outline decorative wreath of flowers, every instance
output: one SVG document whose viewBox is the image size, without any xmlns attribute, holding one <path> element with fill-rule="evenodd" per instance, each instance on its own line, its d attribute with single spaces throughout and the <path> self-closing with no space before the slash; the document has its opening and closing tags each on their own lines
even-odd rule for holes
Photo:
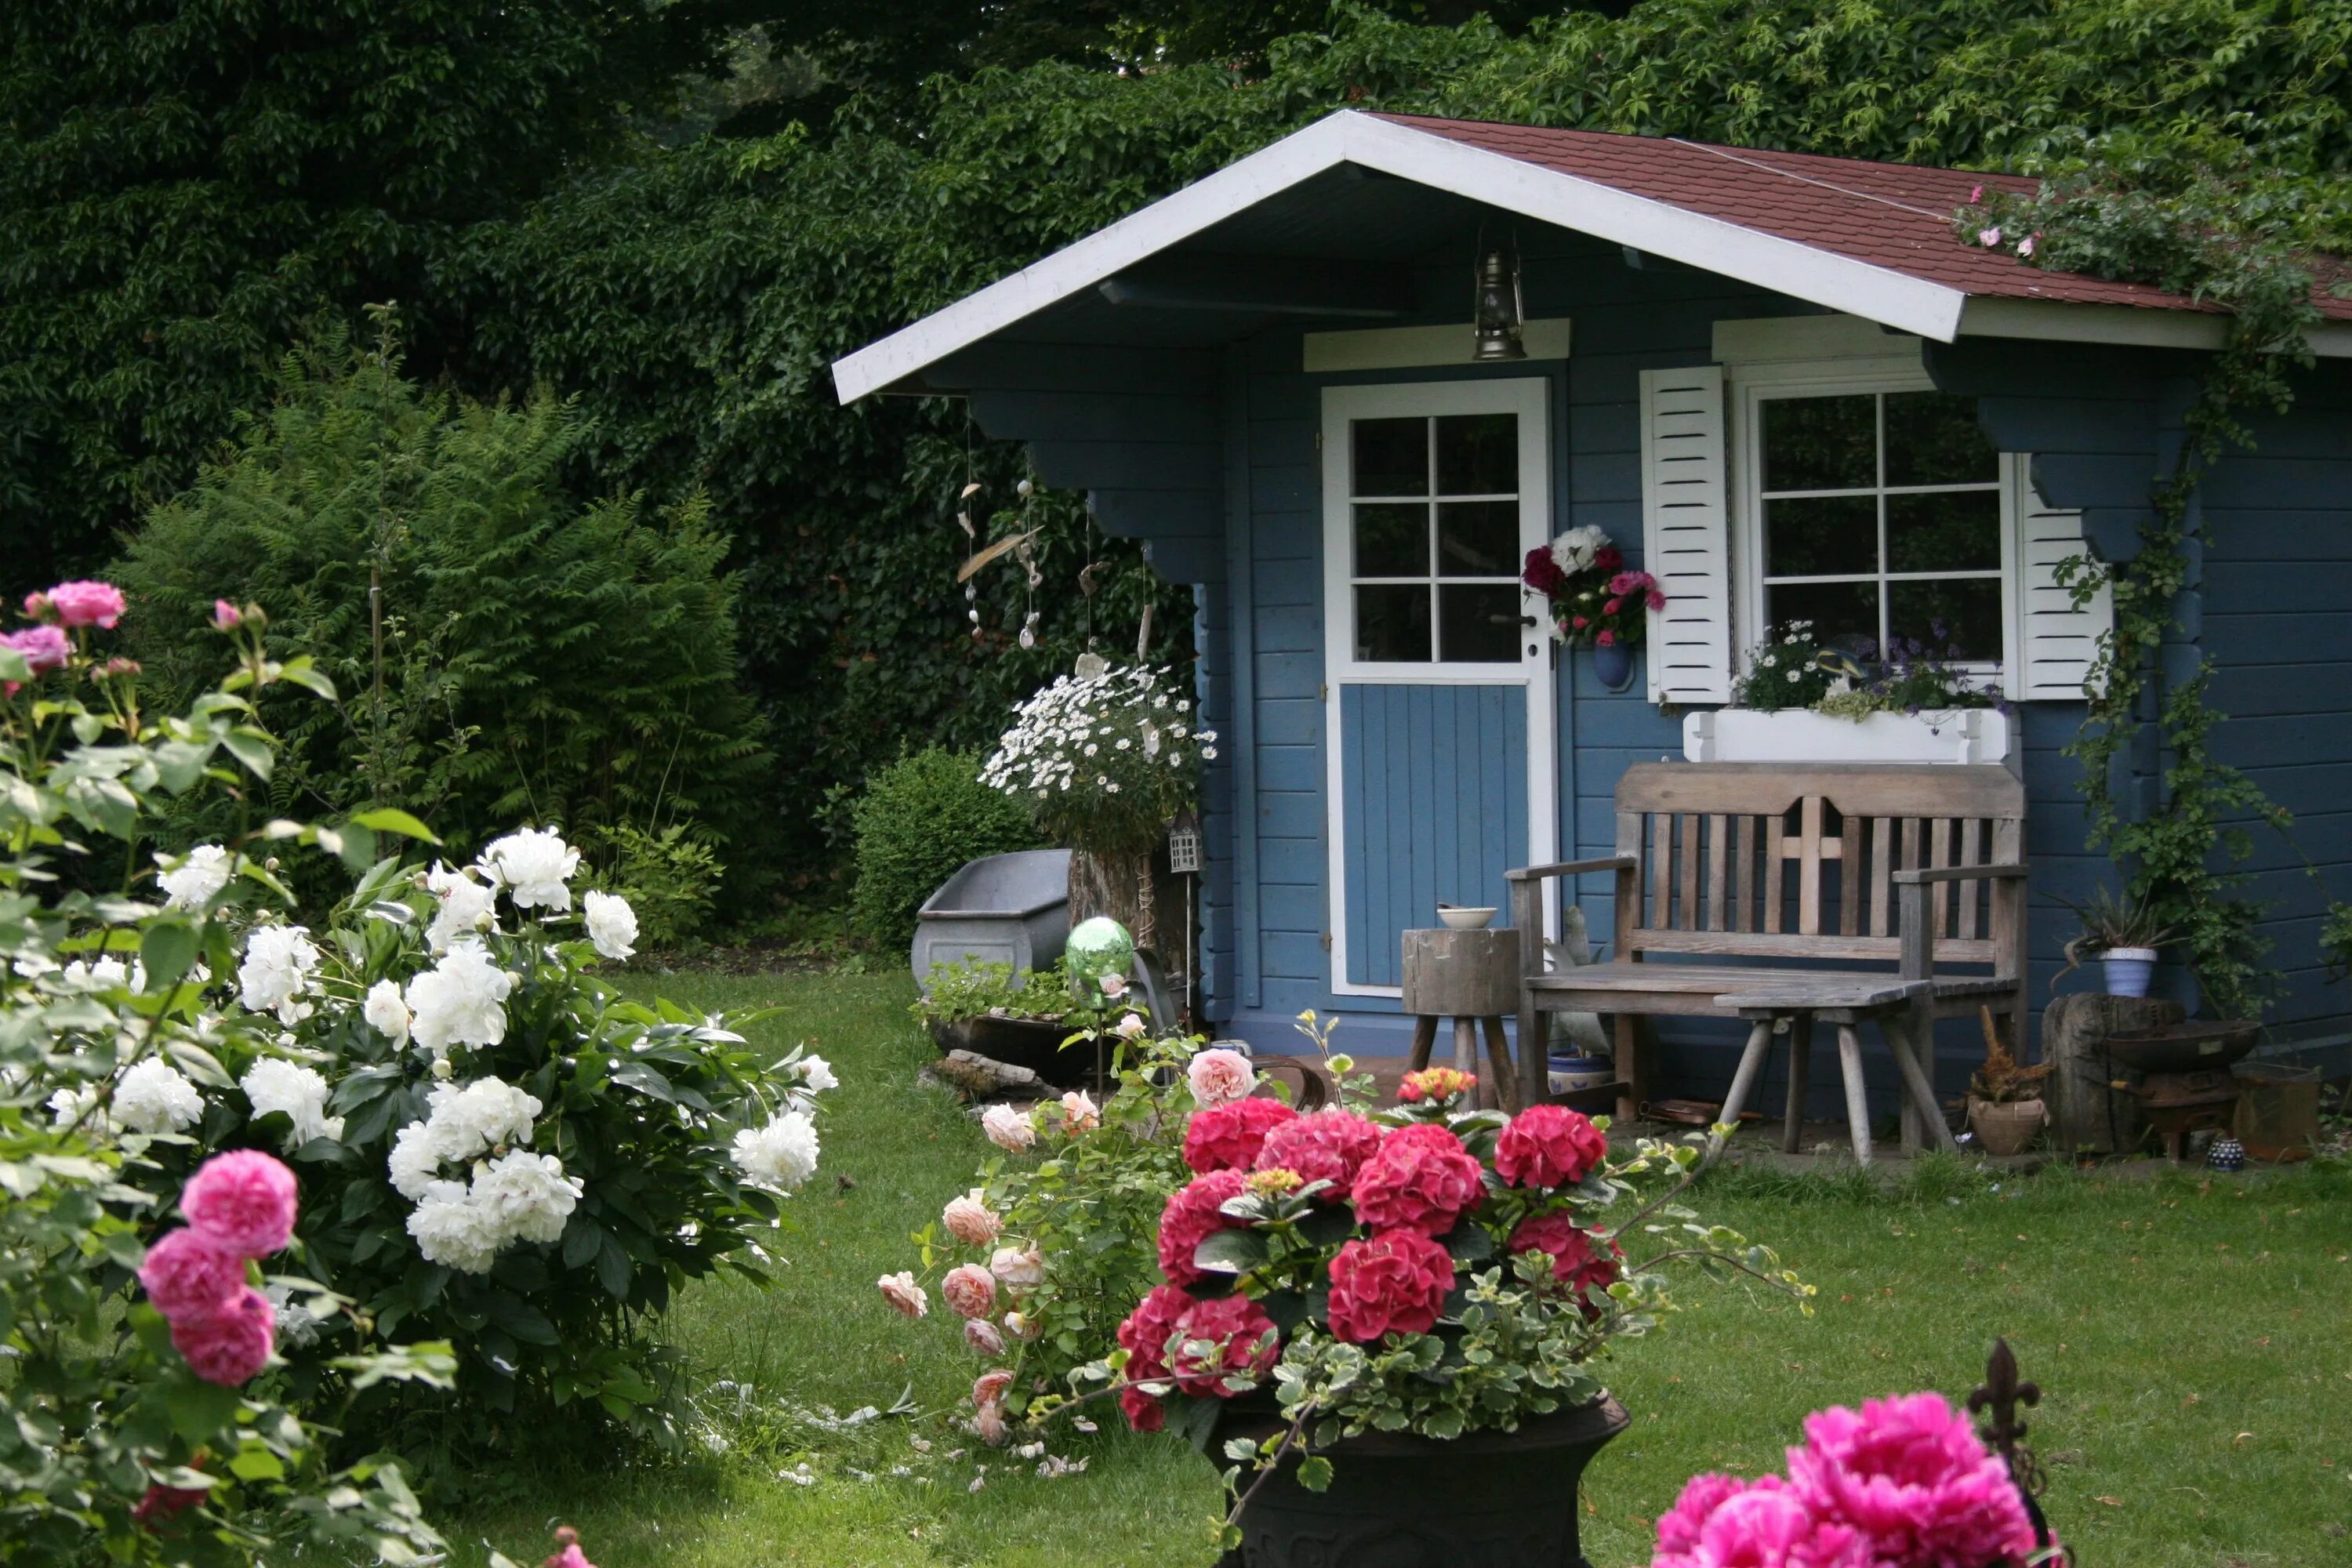
<svg viewBox="0 0 2352 1568">
<path fill-rule="evenodd" d="M 1570 530 L 1527 555 L 1521 581 L 1549 602 L 1555 638 L 1570 646 L 1636 647 L 1645 636 L 1647 611 L 1663 608 L 1667 600 L 1656 579 L 1647 572 L 1625 570 L 1622 554 L 1598 527 L 1585 526 Z"/>
</svg>

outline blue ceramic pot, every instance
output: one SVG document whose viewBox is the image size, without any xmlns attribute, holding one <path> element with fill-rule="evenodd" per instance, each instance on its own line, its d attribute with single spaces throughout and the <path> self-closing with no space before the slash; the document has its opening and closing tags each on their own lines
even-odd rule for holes
<svg viewBox="0 0 2352 1568">
<path fill-rule="evenodd" d="M 1622 691 L 1632 684 L 1635 662 L 1633 649 L 1622 642 L 1607 645 L 1596 645 L 1592 649 L 1595 675 L 1603 688 L 1612 692 Z"/>
<path fill-rule="evenodd" d="M 2155 949 L 2110 949 L 2101 956 L 2107 994 L 2125 997 L 2144 998 L 2148 994 L 2157 961 Z"/>
</svg>

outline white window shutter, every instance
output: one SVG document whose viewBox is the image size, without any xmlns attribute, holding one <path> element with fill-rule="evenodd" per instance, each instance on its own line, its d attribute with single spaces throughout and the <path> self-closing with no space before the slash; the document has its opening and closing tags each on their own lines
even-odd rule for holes
<svg viewBox="0 0 2352 1568">
<path fill-rule="evenodd" d="M 2083 700 L 2085 678 L 2096 658 L 2100 639 L 2112 625 L 2112 595 L 2104 583 L 2088 604 L 2077 607 L 2072 588 L 2060 584 L 2058 568 L 2063 562 L 2086 554 L 2080 510 L 2052 508 L 2043 501 L 2031 480 L 2029 458 L 2014 454 L 2006 459 L 2011 464 L 2017 531 L 2017 587 L 2016 605 L 2018 669 L 2011 693 L 2016 700 Z"/>
<path fill-rule="evenodd" d="M 1727 458 L 1722 366 L 1641 372 L 1643 487 L 1645 565 L 1657 577 L 1668 603 L 1648 616 L 1648 689 L 1652 701 L 1687 704 L 1728 702 L 1731 695 L 1731 650 Z"/>
</svg>

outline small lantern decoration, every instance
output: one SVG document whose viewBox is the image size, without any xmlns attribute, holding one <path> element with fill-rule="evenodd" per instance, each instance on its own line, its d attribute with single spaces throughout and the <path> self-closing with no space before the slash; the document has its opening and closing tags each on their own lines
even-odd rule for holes
<svg viewBox="0 0 2352 1568">
<path fill-rule="evenodd" d="M 1118 922 L 1102 915 L 1081 921 L 1068 935 L 1065 951 L 1065 961 L 1074 995 L 1096 1002 L 1124 995 L 1136 949 L 1132 935 Z"/>
<path fill-rule="evenodd" d="M 2247 1154 L 2242 1143 L 2235 1137 L 2225 1134 L 2215 1139 L 2208 1152 L 2207 1162 L 2209 1169 L 2221 1173 L 2236 1173 L 2244 1170 L 2247 1161 Z"/>
<path fill-rule="evenodd" d="M 1481 363 L 1517 361 L 1527 357 L 1523 339 L 1524 312 L 1519 264 L 1515 244 L 1507 255 L 1501 247 L 1484 247 L 1482 233 L 1482 253 L 1476 268 L 1474 299 L 1474 361 Z"/>
<path fill-rule="evenodd" d="M 1168 840 L 1171 872 L 1197 874 L 1202 868 L 1202 836 L 1198 826 L 1190 822 L 1181 822 L 1171 829 Z"/>
</svg>

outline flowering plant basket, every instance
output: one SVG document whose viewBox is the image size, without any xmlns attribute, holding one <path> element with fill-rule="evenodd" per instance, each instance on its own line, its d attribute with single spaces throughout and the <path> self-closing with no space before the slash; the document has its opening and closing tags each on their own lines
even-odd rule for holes
<svg viewBox="0 0 2352 1568">
<path fill-rule="evenodd" d="M 1521 578 L 1527 587 L 1545 596 L 1549 605 L 1555 639 L 1572 647 L 1638 647 L 1645 637 L 1647 611 L 1663 608 L 1667 599 L 1656 579 L 1645 571 L 1625 571 L 1622 554 L 1598 527 L 1586 526 L 1567 531 L 1549 544 L 1528 552 Z"/>
<path fill-rule="evenodd" d="M 1166 667 L 1111 667 L 1094 676 L 1061 676 L 1026 700 L 982 770 L 982 783 L 1029 805 L 1041 826 L 1060 842 L 1100 855 L 1131 854 L 1155 847 L 1171 820 L 1198 804 L 1200 763 L 1215 758 L 1215 732 L 1199 728 L 1189 698 Z"/>
</svg>

